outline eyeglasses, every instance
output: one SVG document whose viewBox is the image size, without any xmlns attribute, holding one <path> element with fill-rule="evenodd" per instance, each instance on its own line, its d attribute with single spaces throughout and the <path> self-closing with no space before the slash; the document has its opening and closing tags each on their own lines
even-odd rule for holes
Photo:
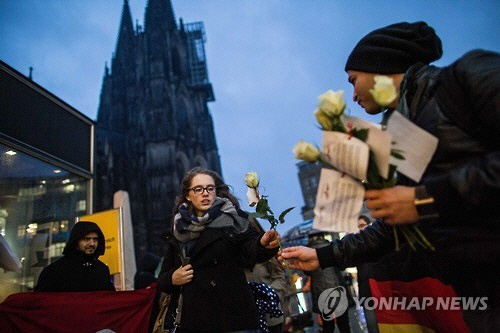
<svg viewBox="0 0 500 333">
<path fill-rule="evenodd" d="M 208 185 L 207 187 L 197 186 L 190 189 L 191 190 L 197 195 L 201 195 L 205 190 L 208 194 L 216 192 L 217 186 L 213 185 Z"/>
</svg>

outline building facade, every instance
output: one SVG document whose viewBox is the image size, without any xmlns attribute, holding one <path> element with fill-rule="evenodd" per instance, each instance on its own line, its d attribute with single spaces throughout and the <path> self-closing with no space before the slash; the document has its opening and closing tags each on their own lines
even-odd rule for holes
<svg viewBox="0 0 500 333">
<path fill-rule="evenodd" d="M 60 257 L 76 218 L 90 213 L 92 204 L 93 148 L 94 122 L 69 105 L 4 62 L 0 61 L 0 255 L 0 303 L 7 296 L 12 293 L 32 290 L 42 269 Z"/>
<path fill-rule="evenodd" d="M 106 65 L 102 86 L 96 126 L 96 173 L 95 210 L 100 211 L 112 208 L 114 192 L 123 190 L 129 193 L 134 231 L 136 256 L 139 260 L 146 251 L 163 255 L 164 244 L 159 235 L 169 227 L 175 198 L 180 188 L 180 181 L 185 172 L 195 166 L 205 167 L 221 173 L 221 168 L 212 120 L 207 104 L 215 99 L 208 76 L 204 45 L 206 38 L 202 22 L 184 24 L 181 19 L 177 26 L 171 2 L 167 0 L 149 0 L 146 7 L 144 27 L 133 26 L 128 1 L 124 0 L 117 41 L 110 68 Z"/>
</svg>

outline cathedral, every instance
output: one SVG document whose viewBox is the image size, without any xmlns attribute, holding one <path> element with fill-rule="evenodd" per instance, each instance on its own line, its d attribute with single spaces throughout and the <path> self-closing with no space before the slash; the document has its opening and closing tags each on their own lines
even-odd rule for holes
<svg viewBox="0 0 500 333">
<path fill-rule="evenodd" d="M 113 208 L 113 195 L 116 191 L 123 190 L 129 193 L 134 233 L 136 258 L 140 259 L 147 250 L 158 255 L 163 255 L 164 244 L 159 235 L 168 228 L 172 215 L 174 200 L 180 189 L 180 182 L 184 172 L 198 165 L 222 173 L 212 120 L 207 103 L 214 100 L 214 94 L 208 76 L 204 45 L 206 36 L 202 22 L 184 23 L 181 18 L 177 24 L 170 0 L 148 0 L 145 11 L 144 26 L 133 25 L 128 1 L 124 0 L 116 47 L 111 62 L 111 69 L 106 64 L 102 84 L 95 136 L 95 176 L 94 207 L 96 212 Z"/>
</svg>

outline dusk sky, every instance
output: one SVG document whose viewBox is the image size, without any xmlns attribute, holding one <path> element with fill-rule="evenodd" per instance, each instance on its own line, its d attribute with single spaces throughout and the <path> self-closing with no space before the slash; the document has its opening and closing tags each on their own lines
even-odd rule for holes
<svg viewBox="0 0 500 333">
<path fill-rule="evenodd" d="M 444 55 L 435 65 L 446 65 L 469 50 L 479 48 L 500 52 L 500 7 L 498 0 L 390 0 L 384 1 L 360 0 L 172 0 L 176 21 L 182 18 L 185 23 L 203 21 L 208 41 L 205 45 L 209 76 L 217 100 L 208 104 L 213 118 L 224 178 L 234 189 L 235 195 L 246 205 L 246 187 L 242 179 L 247 171 L 258 171 L 264 195 L 268 195 L 271 208 L 278 214 L 287 207 L 296 206 L 279 229 L 282 233 L 302 221 L 300 211 L 303 204 L 292 147 L 301 139 L 317 144 L 321 143 L 321 134 L 316 125 L 313 113 L 318 102 L 317 97 L 329 89 L 345 91 L 345 98 L 352 115 L 377 123 L 380 117 L 368 117 L 352 100 L 352 87 L 348 84 L 344 66 L 347 57 L 358 40 L 371 30 L 396 22 L 422 20 L 433 26 L 443 42 Z M 27 76 L 32 66 L 34 81 L 92 119 L 96 119 L 105 62 L 110 65 L 117 39 L 123 0 L 0 0 L 0 59 Z M 134 25 L 143 25 L 147 0 L 129 0 Z"/>
</svg>

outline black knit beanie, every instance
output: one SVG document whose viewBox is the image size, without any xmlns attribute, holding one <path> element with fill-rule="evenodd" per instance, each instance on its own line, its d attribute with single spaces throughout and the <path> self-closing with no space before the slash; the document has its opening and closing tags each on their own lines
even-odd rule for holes
<svg viewBox="0 0 500 333">
<path fill-rule="evenodd" d="M 394 24 L 372 31 L 360 40 L 351 53 L 346 63 L 345 70 L 353 70 L 371 73 L 386 74 L 404 73 L 413 64 L 421 62 L 427 64 L 440 58 L 442 54 L 442 44 L 440 39 L 436 34 L 433 28 L 421 21 L 413 23 L 404 22 Z"/>
</svg>

